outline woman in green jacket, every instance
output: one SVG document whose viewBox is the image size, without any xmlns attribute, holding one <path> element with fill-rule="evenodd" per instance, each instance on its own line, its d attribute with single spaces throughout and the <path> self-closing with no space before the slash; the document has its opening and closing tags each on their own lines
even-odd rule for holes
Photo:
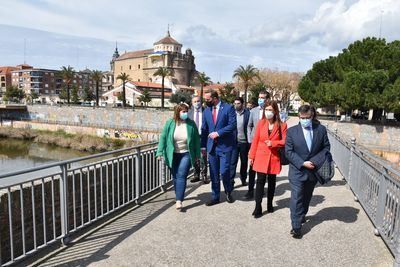
<svg viewBox="0 0 400 267">
<path fill-rule="evenodd" d="M 191 166 L 194 166 L 195 162 L 200 159 L 200 138 L 197 127 L 194 121 L 190 120 L 187 115 L 188 107 L 186 104 L 178 104 L 175 108 L 174 113 L 174 117 L 166 122 L 161 135 L 156 155 L 159 160 L 163 158 L 167 166 L 171 169 L 176 197 L 176 209 L 181 210 L 185 192 L 188 173 Z"/>
</svg>

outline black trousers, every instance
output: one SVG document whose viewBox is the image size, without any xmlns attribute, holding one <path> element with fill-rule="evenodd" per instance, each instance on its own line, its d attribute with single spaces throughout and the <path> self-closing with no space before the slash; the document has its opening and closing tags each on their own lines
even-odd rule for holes
<svg viewBox="0 0 400 267">
<path fill-rule="evenodd" d="M 261 205 L 262 200 L 264 192 L 265 183 L 268 181 L 267 202 L 267 206 L 272 209 L 272 204 L 276 186 L 276 175 L 274 174 L 267 174 L 259 172 L 257 172 L 256 190 L 255 195 L 255 199 L 256 205 Z"/>
<path fill-rule="evenodd" d="M 256 172 L 252 169 L 252 165 L 250 165 L 248 172 L 249 181 L 248 182 L 248 191 L 252 192 L 254 191 L 255 183 Z"/>
</svg>

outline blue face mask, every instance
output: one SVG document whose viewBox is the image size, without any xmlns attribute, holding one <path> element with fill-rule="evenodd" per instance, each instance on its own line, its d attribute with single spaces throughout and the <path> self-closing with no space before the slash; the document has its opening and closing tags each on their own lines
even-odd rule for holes
<svg viewBox="0 0 400 267">
<path fill-rule="evenodd" d="M 261 107 L 265 106 L 264 105 L 265 99 L 263 99 L 259 98 L 258 101 L 258 105 Z"/>
<path fill-rule="evenodd" d="M 312 124 L 312 120 L 310 119 L 300 119 L 300 123 L 302 127 L 306 128 L 311 126 Z"/>
<path fill-rule="evenodd" d="M 187 120 L 188 116 L 188 113 L 184 112 L 186 113 L 180 113 L 180 119 L 185 120 Z"/>
</svg>

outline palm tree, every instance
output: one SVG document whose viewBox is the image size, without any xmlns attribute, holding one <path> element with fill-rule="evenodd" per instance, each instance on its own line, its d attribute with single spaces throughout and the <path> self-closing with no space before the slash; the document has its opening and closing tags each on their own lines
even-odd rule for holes
<svg viewBox="0 0 400 267">
<path fill-rule="evenodd" d="M 65 83 L 67 87 L 67 99 L 68 107 L 70 104 L 70 86 L 74 77 L 74 69 L 68 65 L 68 67 L 63 66 L 62 65 L 60 74 Z"/>
<path fill-rule="evenodd" d="M 99 105 L 99 86 L 102 81 L 103 75 L 102 71 L 98 70 L 93 70 L 92 74 L 91 75 L 94 82 L 95 80 L 96 86 L 96 102 L 97 108 Z"/>
<path fill-rule="evenodd" d="M 164 106 L 164 100 L 165 96 L 164 87 L 164 81 L 165 77 L 174 75 L 173 74 L 173 70 L 166 67 L 159 67 L 155 73 L 154 72 L 153 76 L 161 76 L 162 78 L 162 82 L 161 99 L 161 107 L 163 110 Z"/>
<path fill-rule="evenodd" d="M 248 65 L 245 67 L 244 67 L 241 65 L 234 71 L 233 78 L 237 78 L 243 82 L 245 91 L 244 98 L 245 106 L 247 103 L 247 92 L 251 81 L 258 76 L 258 69 L 256 68 L 252 65 Z"/>
<path fill-rule="evenodd" d="M 202 104 L 203 98 L 203 90 L 204 86 L 205 86 L 209 85 L 211 81 L 210 77 L 209 77 L 203 72 L 198 74 L 198 80 L 201 86 L 200 95 L 200 100 Z"/>
<path fill-rule="evenodd" d="M 125 88 L 126 82 L 130 80 L 130 79 L 129 75 L 124 72 L 117 76 L 117 81 L 118 79 L 120 80 L 124 83 L 122 84 L 123 88 L 123 93 L 122 97 L 123 105 L 124 109 L 126 106 L 126 95 Z"/>
</svg>

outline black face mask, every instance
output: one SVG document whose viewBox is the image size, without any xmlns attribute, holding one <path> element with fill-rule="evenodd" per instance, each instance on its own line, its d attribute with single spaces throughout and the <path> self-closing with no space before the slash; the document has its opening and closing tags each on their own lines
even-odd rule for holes
<svg viewBox="0 0 400 267">
<path fill-rule="evenodd" d="M 212 101 L 205 101 L 205 102 L 208 107 L 212 107 L 213 105 Z"/>
</svg>

